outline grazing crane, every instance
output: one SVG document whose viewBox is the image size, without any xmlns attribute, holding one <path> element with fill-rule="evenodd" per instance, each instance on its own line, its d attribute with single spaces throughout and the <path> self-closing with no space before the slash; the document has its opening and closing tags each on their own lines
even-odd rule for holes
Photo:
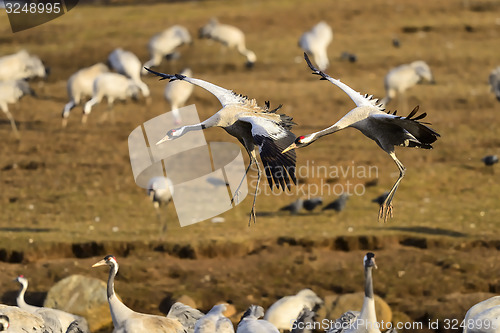
<svg viewBox="0 0 500 333">
<path fill-rule="evenodd" d="M 356 108 L 353 109 L 333 125 L 323 130 L 304 136 L 300 136 L 288 147 L 282 152 L 285 153 L 292 149 L 308 146 L 323 136 L 334 133 L 349 127 L 356 128 L 369 138 L 375 141 L 395 162 L 400 172 L 399 177 L 391 189 L 387 198 L 379 210 L 379 219 L 383 218 L 386 222 L 389 215 L 392 217 L 392 201 L 395 193 L 399 185 L 405 174 L 405 167 L 397 158 L 394 151 L 394 146 L 398 145 L 406 147 L 415 147 L 427 149 L 432 149 L 431 144 L 436 141 L 440 135 L 435 131 L 422 123 L 419 120 L 425 117 L 426 113 L 414 117 L 418 110 L 418 106 L 406 117 L 396 116 L 395 111 L 393 114 L 385 113 L 381 104 L 377 104 L 377 100 L 372 99 L 372 96 L 362 95 L 343 83 L 316 69 L 311 63 L 306 53 L 304 55 L 307 63 L 314 73 L 319 75 L 324 79 L 329 81 L 344 91 L 356 104 Z"/>
<path fill-rule="evenodd" d="M 69 329 L 75 321 L 81 329 L 81 332 L 90 332 L 87 321 L 83 317 L 72 314 L 61 310 L 43 307 L 40 307 L 27 304 L 24 299 L 25 293 L 28 287 L 28 281 L 22 274 L 16 278 L 17 282 L 21 284 L 21 288 L 17 298 L 17 306 L 22 309 L 33 314 L 36 314 L 42 317 L 47 325 L 53 328 L 59 327 L 64 332 L 71 332 Z"/>
<path fill-rule="evenodd" d="M 101 74 L 109 72 L 108 67 L 102 63 L 97 63 L 97 64 L 81 69 L 75 73 L 68 79 L 67 86 L 67 90 L 70 100 L 64 107 L 62 114 L 62 127 L 66 127 L 68 118 L 71 110 L 77 105 L 83 102 L 84 98 L 91 98 L 93 94 L 93 84 L 96 78 Z"/>
<path fill-rule="evenodd" d="M 13 131 L 15 136 L 19 138 L 19 133 L 14 119 L 8 108 L 8 103 L 15 103 L 19 100 L 25 95 L 35 95 L 34 91 L 30 88 L 29 84 L 24 80 L 11 80 L 0 82 L 0 108 L 5 114 L 10 122 Z"/>
<path fill-rule="evenodd" d="M 202 80 L 188 77 L 179 74 L 173 75 L 160 73 L 147 69 L 147 70 L 163 79 L 182 80 L 205 89 L 217 97 L 223 107 L 215 115 L 198 124 L 183 126 L 179 128 L 169 130 L 167 134 L 157 144 L 180 137 L 188 132 L 213 127 L 223 127 L 227 133 L 237 138 L 247 151 L 250 161 L 245 173 L 247 174 L 252 164 L 257 165 L 257 180 L 249 222 L 256 221 L 255 206 L 256 198 L 261 176 L 261 172 L 254 149 L 258 147 L 269 185 L 272 189 L 273 181 L 277 188 L 284 190 L 291 187 L 290 179 L 295 185 L 296 181 L 295 172 L 296 156 L 294 151 L 284 154 L 280 154 L 281 150 L 294 141 L 295 135 L 289 130 L 294 124 L 291 117 L 276 113 L 282 106 L 270 111 L 269 101 L 264 108 L 257 105 L 256 101 L 235 93 L 231 91 Z"/>
<path fill-rule="evenodd" d="M 235 48 L 241 54 L 246 57 L 247 61 L 246 64 L 247 68 L 252 68 L 255 63 L 257 58 L 254 52 L 246 48 L 245 39 L 245 35 L 239 28 L 229 25 L 219 23 L 216 18 L 211 18 L 207 24 L 199 29 L 199 38 L 208 38 L 216 41 L 230 48 Z"/>
<path fill-rule="evenodd" d="M 151 59 L 144 63 L 143 67 L 149 67 L 159 66 L 163 58 L 165 57 L 169 58 L 174 57 L 175 49 L 184 44 L 187 44 L 192 42 L 191 36 L 189 32 L 185 27 L 179 25 L 175 25 L 153 36 L 148 43 L 148 47 Z M 142 70 L 142 74 L 147 74 L 147 71 L 143 68 Z"/>
<path fill-rule="evenodd" d="M 171 106 L 172 111 L 175 124 L 180 125 L 181 121 L 181 117 L 178 109 L 184 106 L 186 102 L 191 95 L 194 89 L 194 85 L 184 81 L 180 80 L 176 80 L 168 83 L 165 88 L 164 93 L 165 98 Z M 192 77 L 192 70 L 189 68 L 185 68 L 180 74 L 188 77 Z"/>
<path fill-rule="evenodd" d="M 500 296 L 495 296 L 476 304 L 469 309 L 466 314 L 464 320 L 464 326 L 463 333 L 493 333 L 498 332 L 498 328 L 500 327 Z"/>
<path fill-rule="evenodd" d="M 146 98 L 146 101 L 149 101 L 150 91 L 148 87 L 141 79 L 141 73 L 142 67 L 140 61 L 135 54 L 129 51 L 124 50 L 118 47 L 109 54 L 108 58 L 111 68 L 115 69 L 117 72 L 126 76 L 133 80 L 136 83 L 140 90 L 142 95 Z"/>
<path fill-rule="evenodd" d="M 482 162 L 487 166 L 491 166 L 499 162 L 499 159 L 497 155 L 489 155 L 482 158 Z"/>
<path fill-rule="evenodd" d="M 279 333 L 279 330 L 272 324 L 268 320 L 258 319 L 264 316 L 264 310 L 261 306 L 251 305 L 242 316 L 239 323 L 238 322 L 236 333 Z"/>
<path fill-rule="evenodd" d="M 227 304 L 218 304 L 213 307 L 208 313 L 197 321 L 195 326 L 194 333 L 234 333 L 234 328 L 232 322 L 228 318 L 223 315 L 223 313 L 227 308 Z"/>
<path fill-rule="evenodd" d="M 85 124 L 93 106 L 101 102 L 104 97 L 106 97 L 108 104 L 108 111 L 111 111 L 115 100 L 125 100 L 130 97 L 136 99 L 139 93 L 140 89 L 137 84 L 137 83 L 121 74 L 109 72 L 111 73 L 104 73 L 100 75 L 94 80 L 93 87 L 93 96 L 84 106 L 84 114 L 82 118 L 82 123 Z"/>
<path fill-rule="evenodd" d="M 363 259 L 363 263 L 365 278 L 365 295 L 361 311 L 359 314 L 353 311 L 349 311 L 343 314 L 337 321 L 345 324 L 341 326 L 342 330 L 338 330 L 339 325 L 333 325 L 335 326 L 326 333 L 381 333 L 377 321 L 375 307 L 375 302 L 373 288 L 372 268 L 378 269 L 375 260 L 375 254 L 371 252 L 368 252 Z"/>
<path fill-rule="evenodd" d="M 346 206 L 349 196 L 347 193 L 342 193 L 338 198 L 323 208 L 322 210 L 334 210 L 338 212 L 343 211 Z"/>
<path fill-rule="evenodd" d="M 160 224 L 160 238 L 161 240 L 167 229 L 167 225 L 166 221 L 162 223 L 160 211 L 160 206 L 166 205 L 172 201 L 174 189 L 172 181 L 168 178 L 162 176 L 160 177 L 154 177 L 149 180 L 147 188 L 148 195 L 152 201 L 156 211 L 158 220 Z"/>
<path fill-rule="evenodd" d="M 319 69 L 323 71 L 329 66 L 329 61 L 327 51 L 328 46 L 331 42 L 333 37 L 333 33 L 331 28 L 326 22 L 322 21 L 315 25 L 312 29 L 306 32 L 300 37 L 299 42 L 299 46 L 307 53 L 312 56 Z"/>
<path fill-rule="evenodd" d="M 408 89 L 424 81 L 424 80 L 433 83 L 435 82 L 432 73 L 428 64 L 420 60 L 419 61 L 415 61 L 409 64 L 404 64 L 390 70 L 385 77 L 384 82 L 386 93 L 386 97 L 381 100 L 381 104 L 386 105 L 397 95 L 399 96 L 400 100 L 403 98 L 404 92 Z M 404 99 L 404 103 L 406 104 L 406 99 Z"/>
<path fill-rule="evenodd" d="M 94 264 L 92 267 L 108 265 L 110 269 L 107 285 L 107 295 L 115 333 L 133 333 L 140 332 L 163 333 L 184 333 L 183 325 L 176 319 L 169 318 L 161 316 L 138 313 L 132 310 L 122 303 L 115 293 L 114 286 L 114 280 L 119 268 L 118 263 L 113 255 L 107 255 L 104 259 Z"/>
<path fill-rule="evenodd" d="M 312 310 L 305 306 L 299 314 L 297 318 L 292 326 L 292 329 L 290 333 L 312 333 L 315 321 L 315 319 L 316 313 Z"/>
<path fill-rule="evenodd" d="M 30 54 L 25 50 L 19 50 L 17 53 L 0 57 L 0 81 L 14 80 L 29 79 L 39 77 L 45 79 L 49 72 L 49 69 L 45 67 L 39 57 Z"/>
<path fill-rule="evenodd" d="M 495 94 L 496 98 L 500 101 L 500 66 L 492 70 L 489 76 L 489 82 L 491 87 L 491 91 Z"/>
<path fill-rule="evenodd" d="M 291 330 L 294 322 L 298 317 L 304 307 L 306 307 L 312 310 L 316 310 L 317 307 L 324 303 L 311 289 L 304 289 L 292 296 L 286 296 L 280 299 L 273 304 L 271 306 L 267 311 L 264 317 L 264 319 L 272 323 L 277 329 L 284 330 Z"/>
</svg>

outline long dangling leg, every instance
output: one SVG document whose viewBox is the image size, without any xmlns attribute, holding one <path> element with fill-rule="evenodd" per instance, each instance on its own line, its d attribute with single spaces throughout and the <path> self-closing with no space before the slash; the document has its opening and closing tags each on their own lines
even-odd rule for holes
<svg viewBox="0 0 500 333">
<path fill-rule="evenodd" d="M 239 190 L 242 185 L 244 180 L 245 180 L 253 162 L 253 159 L 250 153 L 249 154 L 250 158 L 250 162 L 245 172 L 245 174 L 240 182 L 240 183 L 237 188 L 233 195 L 232 199 L 231 200 L 231 204 L 233 204 L 235 198 L 238 198 L 239 194 Z M 238 200 L 237 205 L 239 202 Z"/>
<path fill-rule="evenodd" d="M 255 151 L 251 151 L 251 158 L 256 165 L 257 167 L 257 181 L 255 189 L 253 202 L 252 207 L 250 214 L 249 222 L 248 226 L 250 226 L 253 217 L 254 225 L 256 222 L 256 215 L 255 210 L 257 193 L 259 188 L 260 181 L 261 175 L 261 170 L 256 158 L 255 153 Z"/>
<path fill-rule="evenodd" d="M 384 220 L 385 223 L 390 215 L 392 219 L 393 215 L 392 209 L 393 211 L 392 202 L 393 198 L 398 187 L 405 174 L 405 168 L 403 164 L 398 160 L 394 152 L 388 153 L 395 162 L 399 169 L 400 173 L 399 177 L 391 189 L 387 197 L 384 202 L 380 207 L 379 214 L 379 221 L 382 217 Z"/>
</svg>

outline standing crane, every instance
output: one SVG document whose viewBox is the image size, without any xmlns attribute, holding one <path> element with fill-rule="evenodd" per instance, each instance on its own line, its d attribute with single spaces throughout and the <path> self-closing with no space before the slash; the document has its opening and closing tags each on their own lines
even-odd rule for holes
<svg viewBox="0 0 500 333">
<path fill-rule="evenodd" d="M 279 153 L 295 140 L 295 136 L 290 130 L 293 124 L 291 117 L 276 113 L 282 105 L 272 111 L 268 101 L 265 108 L 258 106 L 256 101 L 205 81 L 177 74 L 173 75 L 159 73 L 146 68 L 147 70 L 163 79 L 182 80 L 205 89 L 217 97 L 223 108 L 206 120 L 198 124 L 184 126 L 169 130 L 165 137 L 158 141 L 157 145 L 169 140 L 173 140 L 180 137 L 189 132 L 214 127 L 222 127 L 229 134 L 237 138 L 247 151 L 250 161 L 245 173 L 247 174 L 252 164 L 257 165 L 257 180 L 249 222 L 256 221 L 255 206 L 257 193 L 260 182 L 261 172 L 254 149 L 258 147 L 269 185 L 272 190 L 273 184 L 278 188 L 290 190 L 291 184 L 290 179 L 295 185 L 296 181 L 295 173 L 296 157 L 294 150 L 284 154 Z"/>
<path fill-rule="evenodd" d="M 185 329 L 179 320 L 161 316 L 145 314 L 136 312 L 129 308 L 116 296 L 114 288 L 114 280 L 119 268 L 118 262 L 115 257 L 111 255 L 107 255 L 106 257 L 92 266 L 95 267 L 107 265 L 110 269 L 107 285 L 107 295 L 114 328 L 113 332 L 120 333 L 134 333 L 138 332 L 161 333 L 184 333 Z"/>
<path fill-rule="evenodd" d="M 392 218 L 392 200 L 399 185 L 405 174 L 406 169 L 396 156 L 393 146 L 415 147 L 427 149 L 432 149 L 431 145 L 441 135 L 418 120 L 425 118 L 426 113 L 415 116 L 418 110 L 418 106 L 406 117 L 397 116 L 395 111 L 392 115 L 385 112 L 381 104 L 377 104 L 378 100 L 371 98 L 374 96 L 362 95 L 340 81 L 320 71 L 313 66 L 305 53 L 304 55 L 307 63 L 314 73 L 329 81 L 344 91 L 355 103 L 356 107 L 349 112 L 333 125 L 323 130 L 304 136 L 300 136 L 288 147 L 282 152 L 285 153 L 294 148 L 306 147 L 325 135 L 329 135 L 349 127 L 356 128 L 369 138 L 375 141 L 395 162 L 400 172 L 399 177 L 393 186 L 384 202 L 380 207 L 379 218 L 383 218 L 385 222 L 390 214 Z"/>
<path fill-rule="evenodd" d="M 108 57 L 108 61 L 112 68 L 116 70 L 117 72 L 126 76 L 133 80 L 136 83 L 140 90 L 142 95 L 146 98 L 147 103 L 150 103 L 150 91 L 148 87 L 141 79 L 141 73 L 142 67 L 140 61 L 135 54 L 129 51 L 124 50 L 120 48 L 117 48 L 110 53 Z"/>
<path fill-rule="evenodd" d="M 373 268 L 377 269 L 378 268 L 375 261 L 375 254 L 371 252 L 368 252 L 363 259 L 363 263 L 365 279 L 365 294 L 362 307 L 361 312 L 353 311 L 347 311 L 346 313 L 342 314 L 340 318 L 335 321 L 339 324 L 334 325 L 327 333 L 380 333 L 380 324 L 377 322 L 375 306 L 375 301 L 373 287 L 373 279 L 372 272 Z M 395 332 L 391 330 L 385 332 Z"/>
<path fill-rule="evenodd" d="M 327 49 L 333 38 L 333 34 L 332 29 L 326 22 L 322 21 L 315 25 L 312 29 L 304 33 L 301 37 L 299 41 L 299 46 L 306 52 L 312 56 L 315 62 L 318 66 L 321 71 L 325 70 L 329 65 L 329 61 L 327 53 Z"/>
<path fill-rule="evenodd" d="M 156 211 L 158 220 L 160 224 L 160 240 L 162 240 L 163 236 L 167 229 L 167 225 L 166 221 L 162 222 L 160 211 L 160 207 L 163 205 L 166 205 L 172 201 L 174 188 L 172 181 L 168 178 L 161 176 L 151 178 L 148 184 L 147 191 L 149 196 L 152 201 Z"/>
<path fill-rule="evenodd" d="M 26 303 L 24 297 L 26 291 L 28 287 L 28 281 L 22 274 L 15 279 L 21 286 L 21 288 L 17 298 L 17 306 L 23 310 L 27 311 L 27 312 L 41 316 L 47 325 L 53 328 L 59 328 L 64 332 L 74 332 L 75 325 L 81 328 L 79 332 L 85 333 L 89 332 L 88 324 L 85 318 L 60 310 L 51 308 L 34 306 Z"/>
</svg>

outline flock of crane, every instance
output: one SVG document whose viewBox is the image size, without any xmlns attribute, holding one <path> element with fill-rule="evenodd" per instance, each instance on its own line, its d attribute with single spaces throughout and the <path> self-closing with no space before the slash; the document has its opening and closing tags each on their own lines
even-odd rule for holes
<svg viewBox="0 0 500 333">
<path fill-rule="evenodd" d="M 326 22 L 320 22 L 299 38 L 299 45 L 304 51 L 305 61 L 314 74 L 338 87 L 357 105 L 333 125 L 312 134 L 296 136 L 292 131 L 293 122 L 290 116 L 278 113 L 281 106 L 272 109 L 269 102 L 260 107 L 256 101 L 206 81 L 194 78 L 191 69 L 172 75 L 153 71 L 151 67 L 158 66 L 165 57 L 178 57 L 176 49 L 183 44 L 192 42 L 187 28 L 176 25 L 152 37 L 149 43 L 150 59 L 143 64 L 132 52 L 118 48 L 109 54 L 108 61 L 114 73 L 102 62 L 80 70 L 69 78 L 67 86 L 70 101 L 63 107 L 62 118 L 65 127 L 72 108 L 83 104 L 83 124 L 94 106 L 106 98 L 110 109 L 115 100 L 136 97 L 140 94 L 148 100 L 151 92 L 140 76 L 150 72 L 171 82 L 165 88 L 165 98 L 170 102 L 177 126 L 182 123 L 178 109 L 185 104 L 196 85 L 214 94 L 222 105 L 221 109 L 203 122 L 170 129 L 157 144 L 176 139 L 189 132 L 214 127 L 221 127 L 241 142 L 250 158 L 246 174 L 254 163 L 257 168 L 258 178 L 249 221 L 256 220 L 256 195 L 262 173 L 267 179 L 269 186 L 286 190 L 296 183 L 296 149 L 309 146 L 322 137 L 350 127 L 357 129 L 373 141 L 392 158 L 399 170 L 399 177 L 390 190 L 381 197 L 374 200 L 380 204 L 379 219 L 387 220 L 392 214 L 392 201 L 396 191 L 405 174 L 405 167 L 395 155 L 395 146 L 430 149 L 440 135 L 422 120 L 427 113 L 418 114 L 418 105 L 406 117 L 385 111 L 385 104 L 411 87 L 424 80 L 433 82 L 432 71 L 423 60 L 393 68 L 385 77 L 386 97 L 380 101 L 367 94 L 363 95 L 324 72 L 329 66 L 327 48 L 333 37 L 332 30 Z M 223 315 L 226 305 L 217 304 L 206 314 L 177 302 L 165 317 L 138 313 L 127 307 L 114 293 L 114 280 L 118 270 L 118 262 L 114 256 L 109 255 L 93 266 L 108 265 L 110 270 L 107 288 L 107 294 L 115 332 L 223 333 L 234 332 L 233 324 Z M 265 312 L 261 306 L 251 305 L 238 322 L 236 332 L 245 333 L 261 332 L 266 333 L 288 330 L 295 333 L 309 332 L 294 323 L 314 320 L 314 309 L 323 302 L 310 290 L 306 289 L 293 296 L 286 297 L 278 301 Z M 16 332 L 89 332 L 85 319 L 56 310 L 31 306 L 23 300 L 28 281 L 22 277 L 17 277 L 22 288 L 17 300 L 18 308 L 4 306 L 0 308 L 0 330 Z M 17 102 L 24 94 L 33 94 L 26 79 L 46 76 L 48 71 L 38 57 L 23 51 L 0 58 L 0 107 L 10 121 L 13 133 L 19 137 L 19 130 L 6 104 Z M 365 298 L 361 312 L 350 311 L 341 316 L 328 332 L 381 332 L 373 325 L 376 321 L 372 276 L 372 269 L 377 268 L 373 253 L 367 253 L 363 261 L 365 276 Z M 214 18 L 200 29 L 200 37 L 209 38 L 235 49 L 245 57 L 247 66 L 252 67 L 258 59 L 255 53 L 247 48 L 243 32 L 238 28 L 220 23 Z M 171 201 L 173 188 L 168 179 L 159 177 L 150 181 L 148 192 L 158 212 L 161 205 Z M 496 318 L 490 302 L 478 304 L 468 312 L 466 318 L 481 320 Z M 295 213 L 304 208 L 310 211 L 320 204 L 321 200 L 300 200 L 282 209 Z M 500 101 L 500 67 L 492 72 L 489 79 L 492 89 Z M 343 210 L 348 197 L 344 195 L 327 209 Z M 499 162 L 496 155 L 484 158 L 485 165 Z M 264 171 L 259 165 L 254 148 L 258 148 Z M 317 67 L 310 61 L 308 55 L 312 56 Z M 166 224 L 162 224 L 161 232 L 166 231 Z"/>
</svg>

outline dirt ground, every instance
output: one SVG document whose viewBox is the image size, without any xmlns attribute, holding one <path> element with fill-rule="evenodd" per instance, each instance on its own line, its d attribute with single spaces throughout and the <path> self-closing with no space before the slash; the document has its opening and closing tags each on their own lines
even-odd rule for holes
<svg viewBox="0 0 500 333">
<path fill-rule="evenodd" d="M 255 1 L 197 1 L 130 5 L 112 1 L 108 6 L 80 4 L 62 17 L 36 28 L 12 34 L 5 12 L 0 14 L 0 55 L 9 54 L 24 48 L 41 57 L 52 70 L 48 80 L 29 82 L 39 97 L 26 97 L 11 107 L 22 137 L 17 142 L 5 117 L 0 114 L 0 265 L 1 303 L 14 304 L 17 285 L 11 280 L 20 273 L 31 279 L 27 300 L 40 305 L 49 287 L 64 277 L 77 273 L 106 280 L 107 272 L 89 267 L 108 253 L 116 255 L 121 267 L 115 286 L 126 304 L 135 310 L 148 313 L 167 313 L 170 300 L 189 294 L 205 312 L 217 301 L 231 301 L 240 312 L 253 303 L 268 307 L 278 298 L 309 286 L 321 296 L 363 291 L 362 259 L 366 251 L 375 251 L 379 268 L 374 275 L 375 292 L 389 303 L 397 320 L 422 322 L 425 328 L 405 331 L 458 331 L 445 325 L 445 320 L 462 320 L 468 307 L 499 291 L 499 198 L 498 165 L 488 169 L 480 161 L 485 154 L 500 154 L 498 132 L 499 104 L 488 87 L 488 73 L 499 64 L 500 4 L 494 0 L 447 1 L 295 1 Z M 163 97 L 165 82 L 147 75 L 143 78 L 152 91 L 152 103 L 128 101 L 114 105 L 114 120 L 101 118 L 107 113 L 104 102 L 93 110 L 85 127 L 80 124 L 81 105 L 72 110 L 67 127 L 62 129 L 60 114 L 67 100 L 66 81 L 77 69 L 103 61 L 116 46 L 132 51 L 143 61 L 148 60 L 147 41 L 156 33 L 177 23 L 186 26 L 193 36 L 194 44 L 180 47 L 180 58 L 157 66 L 161 72 L 176 73 L 189 66 L 197 77 L 256 99 L 262 106 L 267 100 L 295 119 L 294 134 L 307 134 L 329 126 L 355 106 L 338 88 L 310 74 L 297 43 L 299 36 L 322 19 L 333 27 L 334 38 L 329 48 L 330 67 L 325 71 L 361 92 L 384 97 L 383 77 L 391 67 L 421 59 L 429 63 L 437 84 L 416 86 L 406 93 L 408 107 L 418 105 L 441 136 L 432 150 L 397 149 L 398 156 L 408 169 L 394 200 L 394 218 L 385 224 L 377 221 L 378 205 L 370 201 L 391 187 L 398 175 L 396 166 L 384 152 L 356 130 L 345 130 L 297 151 L 297 165 L 309 167 L 299 180 L 302 185 L 280 195 L 262 194 L 257 199 L 257 224 L 247 226 L 252 197 L 222 215 L 225 223 L 204 222 L 180 228 L 173 204 L 163 209 L 169 228 L 164 241 L 158 239 L 158 220 L 144 190 L 136 185 L 131 171 L 127 139 L 132 129 L 170 109 Z M 247 47 L 256 53 L 258 60 L 252 71 L 244 68 L 244 57 L 213 42 L 197 39 L 197 30 L 214 15 L 222 22 L 240 27 L 246 34 Z M 346 209 L 339 213 L 318 211 L 291 216 L 277 209 L 304 195 L 322 196 L 326 205 L 341 193 L 311 192 L 326 183 L 321 189 L 344 188 L 348 182 L 361 185 L 363 193 L 350 197 Z M 196 106 L 202 120 L 219 110 L 219 102 L 207 92 L 197 88 L 188 102 Z M 315 175 L 310 172 L 320 166 L 344 168 L 376 166 L 376 175 Z M 204 130 L 207 141 L 238 142 L 220 129 Z M 396 99 L 387 106 L 406 114 L 404 101 Z M 358 55 L 354 64 L 340 58 L 343 51 Z M 439 319 L 439 328 L 432 330 L 425 325 Z M 401 40 L 399 49 L 392 45 L 393 38 Z"/>
</svg>

